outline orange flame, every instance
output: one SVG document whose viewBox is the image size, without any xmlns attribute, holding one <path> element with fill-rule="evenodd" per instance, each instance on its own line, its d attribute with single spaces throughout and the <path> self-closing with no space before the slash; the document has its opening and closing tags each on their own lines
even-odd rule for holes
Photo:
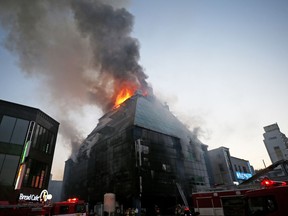
<svg viewBox="0 0 288 216">
<path fill-rule="evenodd" d="M 127 87 L 123 87 L 125 88 L 122 88 L 118 94 L 117 94 L 115 102 L 114 107 L 115 108 L 119 107 L 120 105 L 121 104 L 133 95 L 135 90 L 131 88 Z"/>
</svg>

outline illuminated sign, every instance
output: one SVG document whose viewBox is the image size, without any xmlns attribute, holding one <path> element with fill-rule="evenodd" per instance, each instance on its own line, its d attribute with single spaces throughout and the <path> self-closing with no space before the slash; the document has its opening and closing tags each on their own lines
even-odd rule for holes
<svg viewBox="0 0 288 216">
<path fill-rule="evenodd" d="M 27 195 L 22 194 L 24 193 L 20 193 L 19 200 L 28 201 L 39 201 L 40 197 L 41 196 L 33 194 Z"/>
<path fill-rule="evenodd" d="M 22 182 L 24 174 L 25 166 L 25 164 L 21 164 L 19 168 L 16 181 L 15 188 L 16 189 L 20 189 L 21 187 Z"/>
<path fill-rule="evenodd" d="M 237 179 L 246 180 L 252 177 L 252 174 L 250 173 L 237 172 L 239 171 L 236 172 Z"/>
<path fill-rule="evenodd" d="M 40 193 L 40 201 L 43 202 L 44 201 L 45 202 L 52 199 L 52 195 L 47 192 L 49 191 L 45 190 L 41 190 L 43 191 Z"/>
<path fill-rule="evenodd" d="M 25 144 L 24 150 L 22 155 L 21 162 L 19 163 L 24 163 L 25 159 L 28 155 L 30 150 L 31 142 L 32 141 L 27 141 Z"/>
<path fill-rule="evenodd" d="M 24 201 L 30 201 L 41 202 L 45 202 L 52 199 L 52 195 L 47 192 L 49 191 L 45 190 L 42 190 L 40 194 L 41 195 L 29 194 L 31 195 L 26 195 L 22 193 L 20 193 L 19 198 L 19 200 Z"/>
</svg>

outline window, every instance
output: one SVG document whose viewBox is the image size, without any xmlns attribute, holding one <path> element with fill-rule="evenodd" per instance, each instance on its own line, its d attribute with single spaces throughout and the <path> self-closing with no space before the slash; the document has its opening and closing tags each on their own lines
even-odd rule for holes
<svg viewBox="0 0 288 216">
<path fill-rule="evenodd" d="M 67 205 L 63 206 L 60 206 L 60 212 L 58 213 L 62 214 L 65 214 L 69 212 L 69 206 Z"/>
<path fill-rule="evenodd" d="M 148 158 L 143 157 L 143 166 L 150 167 L 150 163 Z"/>
<path fill-rule="evenodd" d="M 279 161 L 280 160 L 284 158 L 281 150 L 279 146 L 275 146 L 277 147 L 274 147 L 274 150 L 276 155 Z"/>
<path fill-rule="evenodd" d="M 19 156 L 9 155 L 0 154 L 0 165 L 1 163 L 0 172 L 0 179 L 1 185 L 7 185 L 12 186 L 14 182 L 14 179 L 16 175 L 19 160 Z"/>
<path fill-rule="evenodd" d="M 29 121 L 21 119 L 17 119 L 16 122 L 10 142 L 16 144 L 23 145 L 25 140 L 26 135 L 28 127 Z"/>
<path fill-rule="evenodd" d="M 32 139 L 32 147 L 46 153 L 47 154 L 51 154 L 54 145 L 54 135 L 48 130 L 41 126 L 37 124 L 35 132 Z"/>
<path fill-rule="evenodd" d="M 3 142 L 16 144 L 23 145 L 24 143 L 25 137 L 27 132 L 29 121 L 21 119 L 17 119 L 13 117 L 7 116 L 3 116 L 0 127 L 0 142 Z"/>
<path fill-rule="evenodd" d="M 168 164 L 162 164 L 162 170 L 167 172 L 171 172 L 171 166 Z"/>
<path fill-rule="evenodd" d="M 3 118 L 1 122 L 0 129 L 0 141 L 9 143 L 13 132 L 14 127 L 16 120 L 17 119 L 9 116 L 3 116 Z"/>
<path fill-rule="evenodd" d="M 39 132 L 40 128 L 40 127 L 37 123 L 35 134 L 34 134 L 32 146 L 35 147 L 36 147 L 36 144 Z"/>
<path fill-rule="evenodd" d="M 221 199 L 223 207 L 224 215 L 228 215 L 235 216 L 245 215 L 245 203 L 243 197 L 244 196 L 228 196 L 226 197 L 221 197 Z"/>
<path fill-rule="evenodd" d="M 239 172 L 242 172 L 240 164 L 239 166 L 238 164 Z"/>
<path fill-rule="evenodd" d="M 277 205 L 274 197 L 272 196 L 262 196 L 260 197 L 252 197 L 248 199 L 248 215 L 267 215 L 277 210 Z"/>
<path fill-rule="evenodd" d="M 75 208 L 76 208 L 75 211 L 77 213 L 85 213 L 85 205 L 81 204 L 77 204 Z"/>
<path fill-rule="evenodd" d="M 223 164 L 218 164 L 219 169 L 222 173 L 224 170 Z"/>
<path fill-rule="evenodd" d="M 44 163 L 41 163 L 41 162 L 29 159 L 28 164 L 27 162 L 27 167 L 24 179 L 24 181 L 23 185 L 27 187 L 38 188 L 43 188 L 47 187 L 46 182 L 46 180 L 48 172 L 48 165 Z"/>
<path fill-rule="evenodd" d="M 1 169 L 3 165 L 5 157 L 5 154 L 0 154 L 0 169 Z M 1 174 L 1 170 L 0 170 L 0 174 Z"/>
<path fill-rule="evenodd" d="M 243 166 L 243 172 L 246 173 L 247 173 L 247 170 L 245 166 Z"/>
<path fill-rule="evenodd" d="M 141 145 L 141 149 L 143 154 L 149 154 L 149 146 Z"/>
</svg>

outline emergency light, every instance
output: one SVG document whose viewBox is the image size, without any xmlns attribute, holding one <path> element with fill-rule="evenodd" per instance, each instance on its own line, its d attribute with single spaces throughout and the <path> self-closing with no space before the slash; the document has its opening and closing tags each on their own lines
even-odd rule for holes
<svg viewBox="0 0 288 216">
<path fill-rule="evenodd" d="M 265 178 L 261 181 L 261 185 L 265 187 L 279 186 L 283 186 L 287 185 L 286 182 L 276 181 L 271 180 L 267 178 Z"/>
<path fill-rule="evenodd" d="M 77 198 L 70 198 L 66 201 L 73 203 L 75 203 L 79 201 L 79 199 Z"/>
</svg>

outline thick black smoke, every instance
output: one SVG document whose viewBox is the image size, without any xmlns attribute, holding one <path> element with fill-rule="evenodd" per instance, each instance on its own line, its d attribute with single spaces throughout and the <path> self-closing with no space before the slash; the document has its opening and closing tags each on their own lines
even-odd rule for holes
<svg viewBox="0 0 288 216">
<path fill-rule="evenodd" d="M 123 83 L 131 83 L 141 88 L 146 88 L 146 76 L 138 62 L 139 58 L 139 44 L 137 40 L 130 36 L 133 25 L 133 17 L 127 10 L 122 7 L 125 2 L 120 0 L 114 1 L 86 0 L 31 0 L 27 1 L 19 0 L 1 0 L 0 7 L 0 20 L 1 26 L 7 34 L 6 40 L 4 41 L 5 47 L 17 56 L 21 70 L 29 76 L 37 76 L 43 83 L 39 91 L 44 101 L 57 109 L 56 119 L 61 122 L 60 133 L 74 142 L 82 138 L 76 125 L 67 118 L 67 113 L 80 110 L 84 105 L 95 104 L 105 112 L 113 106 L 115 95 Z M 117 6 L 104 4 L 103 2 L 117 2 Z M 75 152 L 78 146 L 74 145 L 71 150 Z"/>
<path fill-rule="evenodd" d="M 90 41 L 90 45 L 93 53 L 93 67 L 98 68 L 100 76 L 102 75 L 104 78 L 104 82 L 108 82 L 105 78 L 107 75 L 109 80 L 112 76 L 114 90 L 117 94 L 121 88 L 121 84 L 128 82 L 135 84 L 141 88 L 146 88 L 146 83 L 145 79 L 147 78 L 138 62 L 139 58 L 139 45 L 138 41 L 130 36 L 133 25 L 133 16 L 128 11 L 123 8 L 115 10 L 112 6 L 103 4 L 99 2 L 81 1 L 72 1 L 72 7 L 77 25 L 82 35 Z M 114 94 L 110 102 L 114 103 L 115 96 Z M 96 96 L 99 85 L 95 85 Z M 108 104 L 108 108 L 110 108 L 112 104 Z"/>
</svg>

